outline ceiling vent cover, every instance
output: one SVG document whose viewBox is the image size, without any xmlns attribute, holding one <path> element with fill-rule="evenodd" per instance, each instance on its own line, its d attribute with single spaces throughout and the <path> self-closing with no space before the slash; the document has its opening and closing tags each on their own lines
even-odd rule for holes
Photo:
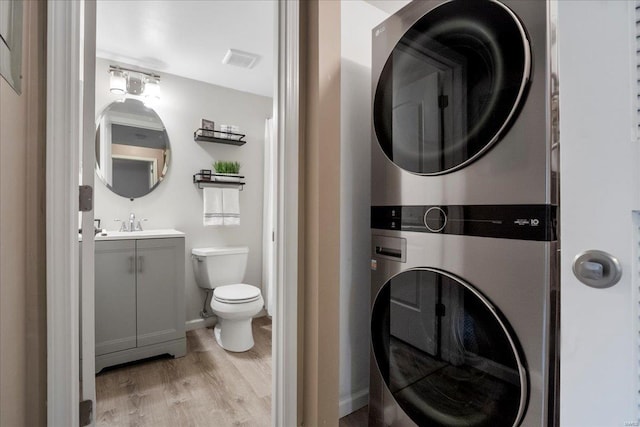
<svg viewBox="0 0 640 427">
<path fill-rule="evenodd" d="M 258 55 L 234 49 L 229 49 L 226 53 L 222 61 L 223 64 L 227 64 L 249 69 L 253 67 L 259 58 Z"/>
</svg>

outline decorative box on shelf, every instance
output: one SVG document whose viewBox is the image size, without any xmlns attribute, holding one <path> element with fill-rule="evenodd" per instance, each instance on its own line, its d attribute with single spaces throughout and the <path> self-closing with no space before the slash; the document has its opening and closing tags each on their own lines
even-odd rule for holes
<svg viewBox="0 0 640 427">
<path fill-rule="evenodd" d="M 203 142 L 210 142 L 234 145 L 238 146 L 243 145 L 247 142 L 244 139 L 246 135 L 244 134 L 226 131 L 198 128 L 194 133 L 194 141 Z"/>
</svg>

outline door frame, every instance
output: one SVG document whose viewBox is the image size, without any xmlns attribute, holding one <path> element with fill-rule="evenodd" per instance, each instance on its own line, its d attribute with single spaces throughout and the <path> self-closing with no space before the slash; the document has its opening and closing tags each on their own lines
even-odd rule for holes
<svg viewBox="0 0 640 427">
<path fill-rule="evenodd" d="M 47 3 L 47 65 L 46 150 L 46 208 L 47 298 L 47 425 L 54 425 L 79 426 L 79 273 L 77 232 L 78 224 L 79 143 L 81 136 L 81 116 L 82 110 L 80 65 L 81 59 L 81 2 L 65 2 Z"/>
<path fill-rule="evenodd" d="M 78 406 L 80 398 L 79 391 L 79 254 L 77 237 L 78 219 L 79 147 L 83 109 L 81 63 L 83 51 L 83 1 L 74 2 L 57 1 L 48 3 L 47 24 L 47 114 L 46 187 L 47 310 L 47 425 L 79 426 Z M 299 79 L 300 69 L 299 36 L 300 9 L 299 0 L 277 2 L 277 80 L 275 96 L 277 133 L 279 139 L 278 238 L 279 243 L 276 255 L 277 280 L 274 293 L 277 309 L 273 321 L 273 380 L 272 425 L 296 425 L 298 401 L 298 228 Z"/>
<path fill-rule="evenodd" d="M 278 189 L 276 194 L 277 230 L 275 259 L 276 263 L 276 281 L 273 294 L 275 305 L 273 321 L 272 352 L 273 367 L 272 394 L 272 426 L 296 426 L 298 407 L 298 331 L 299 327 L 298 308 L 298 247 L 299 195 L 299 138 L 300 121 L 299 117 L 300 105 L 300 65 L 302 58 L 300 54 L 300 0 L 279 1 L 275 0 L 277 7 L 277 54 L 276 91 L 274 99 L 276 131 L 278 142 Z"/>
</svg>

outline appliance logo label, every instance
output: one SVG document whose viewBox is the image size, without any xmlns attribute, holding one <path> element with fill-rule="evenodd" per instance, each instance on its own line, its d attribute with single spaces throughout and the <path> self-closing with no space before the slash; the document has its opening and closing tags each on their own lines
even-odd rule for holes
<svg viewBox="0 0 640 427">
<path fill-rule="evenodd" d="M 373 259 L 371 259 L 371 270 L 376 271 L 377 269 L 377 260 Z"/>
<path fill-rule="evenodd" d="M 533 219 L 516 219 L 513 223 L 519 226 L 531 226 L 535 227 L 540 225 L 540 220 L 536 218 L 531 218 Z"/>
<path fill-rule="evenodd" d="M 386 30 L 386 27 L 384 26 L 381 27 L 375 30 L 375 37 L 377 37 Z"/>
</svg>

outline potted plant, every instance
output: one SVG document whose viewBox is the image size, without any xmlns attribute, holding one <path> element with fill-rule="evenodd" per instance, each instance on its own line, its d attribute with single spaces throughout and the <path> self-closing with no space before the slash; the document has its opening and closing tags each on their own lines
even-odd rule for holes
<svg viewBox="0 0 640 427">
<path fill-rule="evenodd" d="M 240 167 L 240 163 L 236 161 L 217 161 L 213 163 L 213 167 L 217 175 L 215 180 L 222 181 L 239 181 L 240 179 L 239 173 Z"/>
</svg>

